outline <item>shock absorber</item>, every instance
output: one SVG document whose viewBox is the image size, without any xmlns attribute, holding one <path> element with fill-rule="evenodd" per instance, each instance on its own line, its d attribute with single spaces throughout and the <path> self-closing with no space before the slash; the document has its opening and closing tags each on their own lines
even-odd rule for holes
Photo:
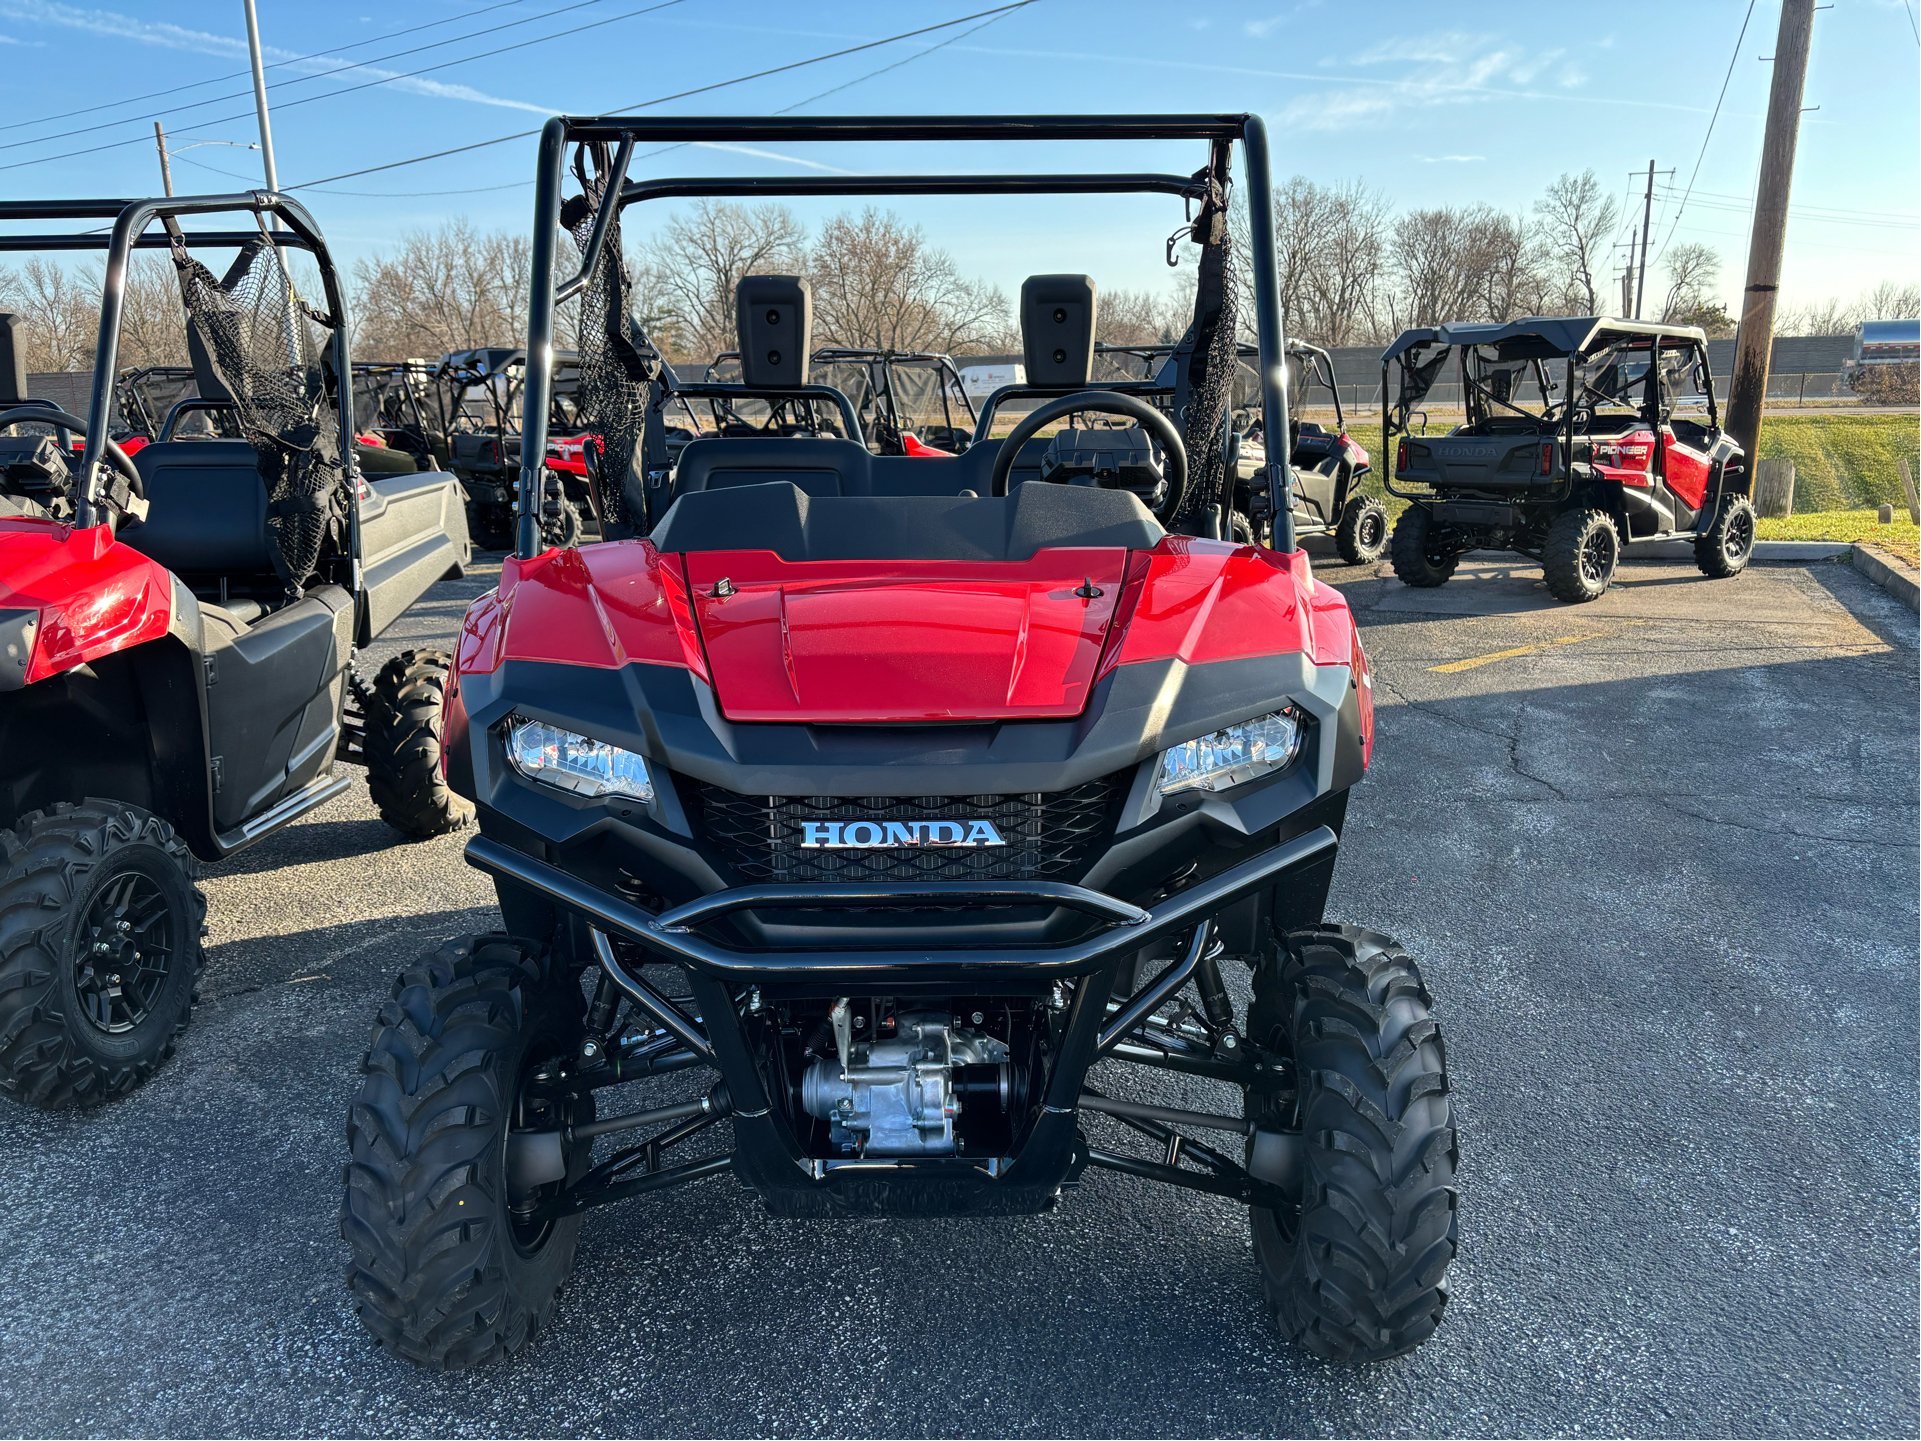
<svg viewBox="0 0 1921 1441">
<path fill-rule="evenodd" d="M 1233 1007 L 1221 974 L 1220 959 L 1224 952 L 1223 943 L 1216 939 L 1209 947 L 1196 968 L 1195 978 L 1202 1002 L 1203 1014 L 1209 1029 L 1217 1033 L 1231 1028 L 1233 1020 Z"/>
</svg>

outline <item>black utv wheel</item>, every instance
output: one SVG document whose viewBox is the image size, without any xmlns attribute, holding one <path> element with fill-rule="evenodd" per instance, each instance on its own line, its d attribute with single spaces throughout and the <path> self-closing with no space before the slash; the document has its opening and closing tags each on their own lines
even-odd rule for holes
<svg viewBox="0 0 1921 1441">
<path fill-rule="evenodd" d="M 446 694 L 452 658 L 437 650 L 406 651 L 385 663 L 364 698 L 366 730 L 364 748 L 370 792 L 383 820 L 403 833 L 417 837 L 433 837 L 462 827 L 473 817 L 475 807 L 448 787 L 442 769 Z"/>
<path fill-rule="evenodd" d="M 1621 540 L 1615 521 L 1607 512 L 1597 509 L 1578 509 L 1560 513 L 1549 526 L 1542 552 L 1543 568 L 1547 589 L 1558 599 L 1572 604 L 1600 599 L 1611 583 L 1620 558 Z"/>
<path fill-rule="evenodd" d="M 362 1087 L 350 1110 L 341 1233 L 352 1251 L 348 1280 L 360 1319 L 379 1344 L 408 1361 L 434 1369 L 458 1369 L 516 1354 L 545 1322 L 572 1267 L 581 1215 L 542 1220 L 532 1212 L 561 1189 L 561 1181 L 517 1191 L 510 1186 L 508 1131 L 561 1129 L 593 1119 L 591 1095 L 574 1104 L 531 1101 L 528 1081 L 548 1066 L 573 1057 L 583 1035 L 581 991 L 531 942 L 490 934 L 453 941 L 425 955 L 396 979 L 361 1065 Z M 591 1141 L 562 1152 L 569 1181 L 585 1173 Z"/>
<path fill-rule="evenodd" d="M 470 537 L 473 545 L 482 550 L 493 551 L 512 550 L 515 542 L 511 507 L 497 503 L 470 501 L 466 504 Z"/>
<path fill-rule="evenodd" d="M 1431 512 L 1422 504 L 1412 504 L 1403 512 L 1394 526 L 1391 544 L 1392 564 L 1397 578 L 1411 587 L 1432 588 L 1443 584 L 1454 574 L 1460 554 L 1444 530 L 1433 525 Z"/>
<path fill-rule="evenodd" d="M 1352 565 L 1372 564 L 1378 561 L 1387 549 L 1389 534 L 1388 516 L 1385 506 L 1375 497 L 1357 495 L 1350 499 L 1342 513 L 1335 535 L 1338 552 L 1344 561 Z"/>
<path fill-rule="evenodd" d="M 1353 926 L 1324 926 L 1296 933 L 1257 970 L 1249 1034 L 1270 1051 L 1293 1059 L 1296 1091 L 1249 1092 L 1248 1116 L 1302 1133 L 1298 1207 L 1251 1211 L 1254 1248 L 1269 1313 L 1287 1336 L 1324 1360 L 1375 1362 L 1411 1351 L 1434 1333 L 1447 1301 L 1444 1276 L 1457 1250 L 1456 1143 L 1442 1041 L 1418 969 L 1396 942 Z"/>
<path fill-rule="evenodd" d="M 24 815 L 15 831 L 0 831 L 0 1092 L 44 1109 L 87 1108 L 127 1094 L 148 1079 L 169 1056 L 188 1021 L 203 953 L 204 897 L 194 883 L 198 865 L 168 823 L 133 805 L 90 799 Z"/>
<path fill-rule="evenodd" d="M 1753 554 L 1756 528 L 1755 515 L 1748 499 L 1741 496 L 1728 496 L 1723 498 L 1710 524 L 1697 534 L 1694 543 L 1694 554 L 1697 565 L 1703 573 L 1712 578 L 1730 578 L 1744 571 Z"/>
</svg>

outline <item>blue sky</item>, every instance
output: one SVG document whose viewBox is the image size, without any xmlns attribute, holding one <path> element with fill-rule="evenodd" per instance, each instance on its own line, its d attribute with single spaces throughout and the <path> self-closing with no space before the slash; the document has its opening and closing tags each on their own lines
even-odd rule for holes
<svg viewBox="0 0 1921 1441">
<path fill-rule="evenodd" d="M 654 107 L 656 114 L 1022 112 L 1258 111 L 1269 121 L 1278 170 L 1330 183 L 1360 178 L 1400 207 L 1479 201 L 1522 210 L 1559 171 L 1591 168 L 1639 213 L 1634 168 L 1674 169 L 1656 202 L 1656 242 L 1707 241 L 1723 254 L 1723 293 L 1738 293 L 1779 0 L 1756 0 L 1737 55 L 1748 0 L 1666 0 L 1662 3 L 1086 3 L 1040 0 L 1018 11 Z M 258 0 L 269 70 L 278 173 L 284 187 L 532 128 L 548 113 L 607 111 L 981 11 L 996 0 L 904 4 L 686 0 L 637 15 L 649 0 Z M 103 4 L 0 1 L 0 196 L 134 194 L 158 191 L 152 120 L 157 113 L 174 139 L 177 189 L 225 189 L 259 181 L 258 154 L 212 141 L 255 142 L 240 0 Z M 1839 0 L 1818 17 L 1797 169 L 1782 302 L 1795 306 L 1918 275 L 1921 57 L 1913 0 Z M 910 202 L 898 205 L 971 271 L 1013 289 L 1025 273 L 1086 269 L 1107 286 L 1163 286 L 1161 241 L 1178 216 L 1162 198 Z M 534 141 L 526 139 L 299 191 L 346 258 L 377 250 L 408 229 L 463 214 L 484 228 L 527 226 Z M 689 148 L 646 162 L 655 174 L 742 174 L 905 169 L 1193 169 L 1202 157 L 1188 146 L 781 146 L 778 155 Z M 1727 96 L 1704 149 L 1723 78 Z"/>
</svg>

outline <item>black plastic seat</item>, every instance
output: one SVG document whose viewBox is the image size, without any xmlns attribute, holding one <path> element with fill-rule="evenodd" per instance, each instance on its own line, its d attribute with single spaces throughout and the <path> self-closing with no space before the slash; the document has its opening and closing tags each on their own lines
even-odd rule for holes
<svg viewBox="0 0 1921 1441">
<path fill-rule="evenodd" d="M 273 579 L 275 550 L 266 525 L 267 497 L 253 445 L 241 440 L 154 442 L 134 454 L 150 509 L 145 522 L 127 524 L 118 535 L 125 543 L 183 577 L 207 576 Z"/>
<path fill-rule="evenodd" d="M 657 549 L 670 552 L 771 551 L 785 561 L 942 560 L 992 562 L 1025 561 L 1040 549 L 1070 547 L 1153 548 L 1166 534 L 1133 493 L 1092 487 L 1036 484 L 1018 486 L 1010 497 L 814 495 L 787 481 L 691 492 L 677 498 L 650 536 Z M 946 465 L 950 462 L 920 460 L 921 465 Z"/>
</svg>

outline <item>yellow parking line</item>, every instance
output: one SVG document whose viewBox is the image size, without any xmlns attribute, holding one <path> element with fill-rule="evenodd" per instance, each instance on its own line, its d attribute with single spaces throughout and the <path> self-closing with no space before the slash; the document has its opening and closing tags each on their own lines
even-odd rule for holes
<svg viewBox="0 0 1921 1441">
<path fill-rule="evenodd" d="M 1481 656 L 1430 667 L 1430 672 L 1451 673 L 1464 671 L 1497 661 L 1531 654 L 1588 639 L 1597 638 L 1600 633 L 1579 633 L 1562 637 L 1543 643 L 1504 650 Z"/>
</svg>

